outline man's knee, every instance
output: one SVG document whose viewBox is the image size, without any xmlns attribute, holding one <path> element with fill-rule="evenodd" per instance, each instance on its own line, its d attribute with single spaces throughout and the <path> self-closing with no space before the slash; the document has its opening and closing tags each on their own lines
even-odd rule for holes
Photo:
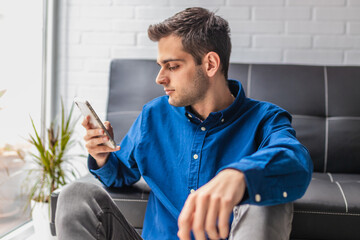
<svg viewBox="0 0 360 240">
<path fill-rule="evenodd" d="M 250 239 L 266 239 L 270 240 L 275 239 L 288 239 L 291 231 L 291 226 L 293 215 L 293 203 L 284 204 L 273 206 L 269 206 L 263 207 L 251 205 L 245 205 L 234 208 L 234 218 L 231 231 L 231 239 L 248 239 L 245 237 L 253 237 Z"/>
<path fill-rule="evenodd" d="M 249 210 L 248 210 L 250 215 L 251 214 L 255 216 L 264 226 L 269 226 L 273 225 L 275 219 L 280 226 L 283 226 L 287 224 L 292 222 L 293 212 L 293 203 L 285 203 L 287 204 L 283 204 L 271 206 L 250 206 Z"/>
<path fill-rule="evenodd" d="M 98 206 L 97 199 L 102 197 L 102 195 L 106 195 L 106 192 L 100 187 L 94 184 L 81 182 L 74 182 L 65 187 L 60 193 L 58 198 L 55 219 L 56 217 L 55 223 L 56 225 L 61 224 L 65 224 L 76 221 L 76 219 L 80 220 L 89 217 L 89 214 L 94 214 L 96 215 L 99 210 L 100 212 L 100 207 Z"/>
<path fill-rule="evenodd" d="M 97 234 L 99 223 L 98 218 L 102 211 L 100 204 L 101 198 L 106 198 L 107 193 L 102 187 L 90 183 L 78 182 L 74 182 L 63 188 L 58 197 L 55 220 L 56 231 L 59 239 L 90 239 Z"/>
<path fill-rule="evenodd" d="M 87 201 L 91 199 L 97 198 L 97 196 L 100 196 L 106 193 L 103 188 L 97 185 L 91 183 L 81 182 L 73 182 L 62 189 L 59 195 L 58 202 L 59 203 L 71 204 L 71 205 L 79 203 L 79 199 L 84 200 L 82 201 Z"/>
</svg>

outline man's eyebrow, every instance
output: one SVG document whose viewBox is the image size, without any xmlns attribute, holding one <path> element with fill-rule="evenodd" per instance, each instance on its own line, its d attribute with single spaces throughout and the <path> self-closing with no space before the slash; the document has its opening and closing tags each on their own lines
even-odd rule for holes
<svg viewBox="0 0 360 240">
<path fill-rule="evenodd" d="M 161 63 L 164 64 L 168 63 L 169 62 L 176 61 L 180 61 L 185 62 L 185 60 L 183 59 L 164 59 L 166 60 L 162 60 Z M 158 61 L 157 63 L 159 65 L 160 65 Z"/>
</svg>

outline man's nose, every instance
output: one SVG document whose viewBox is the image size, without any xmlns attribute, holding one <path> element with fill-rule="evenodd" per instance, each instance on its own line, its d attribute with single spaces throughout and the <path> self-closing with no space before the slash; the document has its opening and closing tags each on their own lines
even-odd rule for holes
<svg viewBox="0 0 360 240">
<path fill-rule="evenodd" d="M 164 74 L 163 70 L 159 70 L 159 72 L 156 78 L 156 83 L 160 85 L 167 85 L 169 82 L 169 78 Z"/>
</svg>

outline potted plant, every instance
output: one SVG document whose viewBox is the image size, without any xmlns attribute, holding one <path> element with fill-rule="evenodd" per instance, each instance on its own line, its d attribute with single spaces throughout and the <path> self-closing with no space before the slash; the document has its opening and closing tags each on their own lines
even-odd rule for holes
<svg viewBox="0 0 360 240">
<path fill-rule="evenodd" d="M 61 117 L 60 122 L 56 121 L 52 121 L 51 125 L 47 130 L 47 137 L 41 138 L 34 124 L 33 119 L 31 121 L 35 133 L 30 135 L 29 143 L 35 147 L 35 153 L 31 153 L 31 157 L 34 166 L 29 169 L 27 181 L 28 202 L 31 203 L 32 215 L 37 239 L 47 239 L 51 238 L 49 225 L 50 203 L 50 197 L 52 192 L 73 180 L 79 175 L 74 166 L 74 161 L 80 157 L 85 157 L 81 154 L 72 154 L 69 152 L 79 141 L 74 140 L 73 134 L 76 121 L 72 121 L 74 103 L 71 107 L 70 113 L 66 116 L 63 101 L 61 101 Z M 36 228 L 39 224 L 39 229 Z"/>
</svg>

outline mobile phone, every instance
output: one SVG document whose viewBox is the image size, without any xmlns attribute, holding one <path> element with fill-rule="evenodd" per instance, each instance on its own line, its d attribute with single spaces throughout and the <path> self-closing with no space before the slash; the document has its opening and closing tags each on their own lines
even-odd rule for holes
<svg viewBox="0 0 360 240">
<path fill-rule="evenodd" d="M 98 116 L 95 111 L 87 100 L 79 98 L 75 98 L 74 101 L 77 106 L 80 110 L 82 114 L 84 117 L 89 116 L 90 116 L 90 124 L 92 124 L 94 128 L 95 127 L 101 128 L 103 129 L 105 134 L 109 139 L 109 141 L 105 142 L 104 145 L 109 146 L 109 147 L 114 149 L 116 148 L 116 144 L 112 137 L 111 137 L 109 133 L 102 122 Z"/>
</svg>

